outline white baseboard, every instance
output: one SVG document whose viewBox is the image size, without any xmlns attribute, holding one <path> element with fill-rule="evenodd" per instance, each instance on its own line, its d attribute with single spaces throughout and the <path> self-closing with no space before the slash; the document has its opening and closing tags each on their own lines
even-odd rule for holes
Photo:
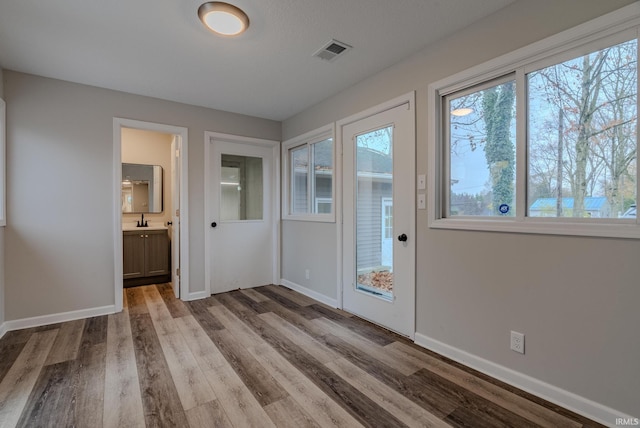
<svg viewBox="0 0 640 428">
<path fill-rule="evenodd" d="M 7 321 L 0 328 L 0 337 L 5 333 L 9 331 L 41 326 L 80 319 L 111 314 L 115 312 L 115 305 L 109 305 L 107 306 L 99 307 L 67 312 L 47 315 L 20 319 Z"/>
<path fill-rule="evenodd" d="M 8 330 L 6 324 L 7 323 L 3 323 L 1 324 L 0 325 L 0 340 Z"/>
<path fill-rule="evenodd" d="M 211 296 L 211 294 L 205 290 L 203 291 L 193 292 L 188 294 L 183 300 L 188 301 L 197 300 L 209 297 Z"/>
<path fill-rule="evenodd" d="M 292 282 L 285 279 L 281 279 L 279 284 L 318 301 L 334 308 L 338 308 L 337 300 L 328 297 L 315 291 Z"/>
<path fill-rule="evenodd" d="M 621 418 L 636 420 L 635 418 L 583 397 L 537 379 L 456 348 L 422 334 L 416 332 L 415 337 L 416 344 L 456 361 L 506 383 L 553 403 L 598 422 L 607 426 L 615 426 L 616 419 Z"/>
</svg>

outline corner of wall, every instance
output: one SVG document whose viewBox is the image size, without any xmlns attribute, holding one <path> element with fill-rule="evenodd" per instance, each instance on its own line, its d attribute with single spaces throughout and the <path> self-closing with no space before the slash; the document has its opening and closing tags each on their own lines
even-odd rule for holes
<svg viewBox="0 0 640 428">
<path fill-rule="evenodd" d="M 0 98 L 4 98 L 4 81 L 3 74 L 3 70 L 0 66 Z"/>
<path fill-rule="evenodd" d="M 329 306 L 334 308 L 338 308 L 338 303 L 337 299 L 334 299 L 318 292 L 310 288 L 300 285 L 288 280 L 281 278 L 280 281 L 280 285 L 290 289 L 298 292 L 319 302 L 323 303 Z"/>
<path fill-rule="evenodd" d="M 5 227 L 0 225 L 0 339 L 6 333 L 7 327 L 5 321 L 5 307 L 4 303 L 5 299 L 5 282 L 4 271 L 5 273 L 4 264 L 4 246 Z"/>
<path fill-rule="evenodd" d="M 4 335 L 6 331 L 6 327 L 4 322 L 5 318 L 4 297 L 5 292 L 4 263 L 4 227 L 0 226 L 0 338 Z M 4 83 L 3 70 L 0 66 L 0 98 L 4 99 Z"/>
</svg>

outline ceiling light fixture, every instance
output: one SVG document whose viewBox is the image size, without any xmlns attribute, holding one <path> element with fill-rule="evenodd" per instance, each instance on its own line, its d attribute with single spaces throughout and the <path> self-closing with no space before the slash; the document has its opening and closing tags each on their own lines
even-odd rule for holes
<svg viewBox="0 0 640 428">
<path fill-rule="evenodd" d="M 201 5 L 198 10 L 198 16 L 205 26 L 217 34 L 225 36 L 235 36 L 240 34 L 248 29 L 249 23 L 249 18 L 242 10 L 230 4 L 222 2 L 208 2 Z"/>
<path fill-rule="evenodd" d="M 452 111 L 451 110 L 451 115 L 461 117 L 466 116 L 472 113 L 473 113 L 474 110 L 470 108 L 459 108 Z"/>
</svg>

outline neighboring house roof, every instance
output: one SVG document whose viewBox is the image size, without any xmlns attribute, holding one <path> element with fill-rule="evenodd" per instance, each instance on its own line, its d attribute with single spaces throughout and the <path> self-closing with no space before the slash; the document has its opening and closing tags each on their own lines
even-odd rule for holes
<svg viewBox="0 0 640 428">
<path fill-rule="evenodd" d="M 379 174 L 391 174 L 393 170 L 393 161 L 392 157 L 373 149 L 360 147 L 358 149 L 358 168 L 359 172 L 365 172 Z M 318 144 L 314 146 L 314 161 L 316 170 L 332 170 L 332 149 L 331 145 L 326 145 Z M 296 169 L 300 168 L 301 171 L 306 171 L 307 166 L 307 162 L 299 160 L 296 164 Z"/>
<path fill-rule="evenodd" d="M 584 197 L 584 209 L 588 211 L 598 211 L 606 207 L 608 202 L 606 197 Z M 530 210 L 533 211 L 537 211 L 552 210 L 556 208 L 557 204 L 557 198 L 539 198 L 531 205 Z M 563 209 L 574 209 L 574 197 L 566 197 L 562 199 L 562 205 Z"/>
<path fill-rule="evenodd" d="M 361 172 L 380 173 L 391 174 L 393 171 L 393 161 L 392 157 L 373 149 L 361 147 L 359 147 L 357 155 L 358 169 Z"/>
</svg>

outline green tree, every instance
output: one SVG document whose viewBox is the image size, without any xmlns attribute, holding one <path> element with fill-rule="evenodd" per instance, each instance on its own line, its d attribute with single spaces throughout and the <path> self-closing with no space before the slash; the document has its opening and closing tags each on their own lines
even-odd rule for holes
<svg viewBox="0 0 640 428">
<path fill-rule="evenodd" d="M 537 107 L 529 112 L 530 126 L 532 120 L 538 120 L 538 125 L 529 127 L 530 141 L 529 171 L 543 169 L 546 165 L 537 163 L 550 152 L 543 149 L 543 157 L 536 153 L 546 141 L 550 141 L 558 135 L 556 156 L 558 181 L 556 188 L 563 189 L 563 181 L 567 184 L 574 201 L 573 217 L 585 217 L 584 204 L 585 197 L 596 195 L 606 196 L 614 212 L 623 210 L 626 198 L 635 197 L 635 191 L 629 195 L 627 183 L 633 180 L 629 172 L 634 166 L 636 159 L 636 125 L 637 45 L 635 40 L 617 45 L 534 72 L 529 75 L 529 96 L 537 100 L 530 105 Z M 565 195 L 558 189 L 558 199 Z"/>
<path fill-rule="evenodd" d="M 484 148 L 487 164 L 489 168 L 493 199 L 492 209 L 494 214 L 499 215 L 499 207 L 503 204 L 511 205 L 514 199 L 515 152 L 511 137 L 511 124 L 513 116 L 513 108 L 515 97 L 515 83 L 511 81 L 504 84 L 490 88 L 484 91 L 482 101 L 482 108 L 486 132 L 486 137 Z"/>
</svg>

